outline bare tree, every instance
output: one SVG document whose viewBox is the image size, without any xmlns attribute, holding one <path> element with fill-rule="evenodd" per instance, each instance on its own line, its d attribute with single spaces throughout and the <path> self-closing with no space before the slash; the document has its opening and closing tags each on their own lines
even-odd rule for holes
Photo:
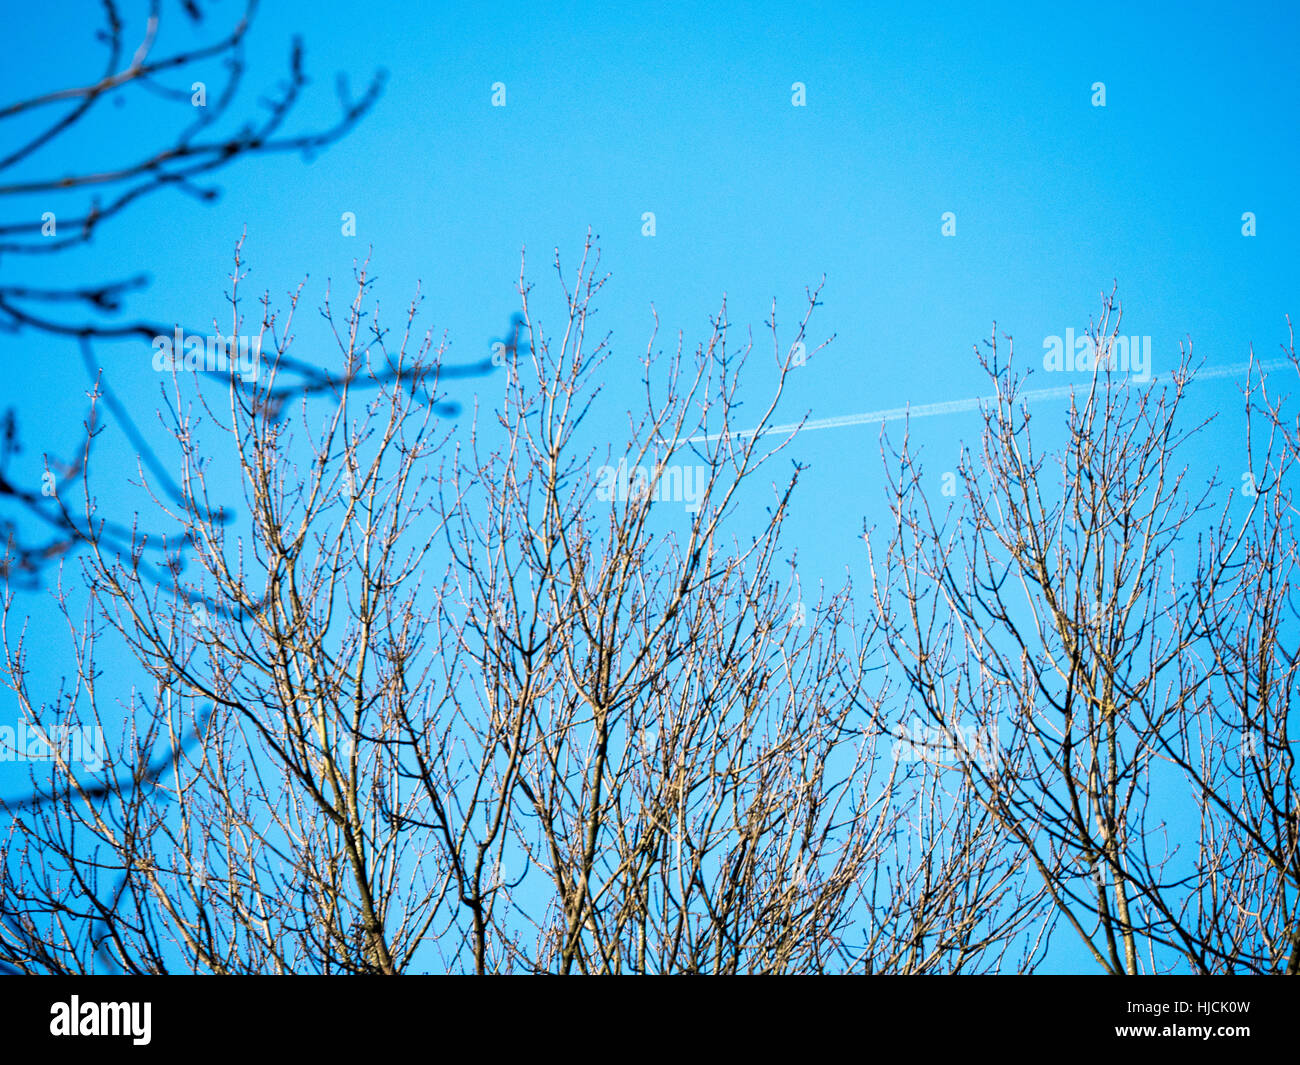
<svg viewBox="0 0 1300 1065">
<path fill-rule="evenodd" d="M 762 483 L 792 435 L 763 446 L 818 295 L 785 345 L 769 320 L 777 379 L 756 431 L 736 432 L 741 375 L 754 341 L 737 348 L 724 304 L 705 343 L 664 356 L 646 345 L 643 391 L 621 445 L 611 445 L 597 370 L 608 366 L 609 339 L 590 336 L 591 301 L 604 283 L 590 239 L 572 278 L 555 263 L 565 297 L 557 327 L 546 330 L 520 270 L 521 339 L 512 346 L 503 403 L 461 437 L 436 416 L 438 350 L 414 328 L 416 304 L 392 333 L 369 308 L 364 269 L 347 311 L 324 308 L 339 345 L 338 391 L 302 398 L 294 420 L 266 413 L 276 374 L 250 384 L 231 376 L 221 407 L 177 380 L 170 409 L 184 505 L 156 500 L 194 544 L 198 573 L 178 594 L 149 581 L 129 553 L 92 541 L 85 568 L 92 603 L 81 625 L 68 613 L 78 679 L 52 699 L 30 675 L 11 597 L 4 616 L 8 672 L 25 716 L 49 730 L 89 722 L 108 728 L 114 716 L 98 678 L 101 634 L 144 670 L 149 682 L 125 697 L 124 754 L 92 781 L 60 751 L 0 845 L 0 958 L 24 971 L 396 973 L 431 969 L 480 972 L 965 972 L 1034 965 L 1041 890 L 1024 884 L 1024 851 L 991 811 L 963 800 L 951 766 L 899 756 L 875 721 L 889 692 L 876 665 L 878 618 L 855 619 L 851 585 L 803 600 L 794 559 L 783 558 L 780 537 L 801 470 Z M 243 489 L 249 520 L 228 526 L 208 493 L 222 466 L 200 463 L 215 432 Z M 286 316 L 260 309 L 276 358 L 288 349 L 296 297 Z"/>
<path fill-rule="evenodd" d="M 907 710 L 956 740 L 964 729 L 999 738 L 991 761 L 954 741 L 967 792 L 1024 848 L 1051 901 L 1057 925 L 1068 927 L 1104 972 L 1296 972 L 1300 890 L 1295 759 L 1289 736 L 1296 663 L 1293 632 L 1295 533 L 1285 483 L 1295 452 L 1282 447 L 1274 418 L 1262 445 L 1249 434 L 1259 412 L 1257 375 L 1246 392 L 1243 491 L 1198 481 L 1184 462 L 1203 426 L 1176 417 L 1192 370 L 1188 347 L 1167 386 L 1138 388 L 1113 371 L 1120 310 L 1111 296 L 1091 333 L 1097 365 L 1071 400 L 1064 442 L 1055 447 L 1035 446 L 1012 355 L 1000 366 L 996 331 L 982 361 L 996 388 L 977 456 L 965 451 L 956 474 L 963 498 L 941 509 L 908 442 L 888 459 L 894 526 L 885 546 L 872 551 L 875 594 L 908 695 Z"/>
<path fill-rule="evenodd" d="M 128 18 L 115 0 L 102 0 L 104 66 L 99 72 L 69 73 L 66 86 L 0 107 L 0 129 L 9 129 L 14 143 L 0 157 L 0 198 L 11 204 L 9 221 L 0 220 L 0 260 L 11 268 L 29 256 L 63 255 L 91 242 L 137 203 L 170 189 L 204 203 L 216 200 L 220 190 L 210 180 L 242 158 L 291 151 L 308 159 L 346 134 L 376 103 L 386 78 L 381 70 L 355 99 L 343 74 L 338 76 L 339 117 L 327 128 L 295 133 L 286 129 L 308 86 L 302 41 L 293 40 L 286 78 L 275 93 L 260 98 L 264 111 L 233 124 L 247 72 L 244 48 L 258 4 L 249 0 L 235 26 L 198 45 L 162 50 L 171 20 L 160 0 L 147 3 L 133 48 Z M 176 498 L 179 492 L 102 368 L 97 342 L 171 335 L 176 323 L 117 319 L 130 295 L 147 286 L 149 277 L 141 275 L 45 288 L 12 277 L 0 284 L 0 332 L 46 341 L 50 359 L 72 355 L 68 371 L 77 374 L 76 350 L 89 384 L 99 380 L 98 413 L 106 413 L 150 465 L 159 489 Z M 18 409 L 10 406 L 0 420 L 0 518 L 0 573 L 34 588 L 44 572 L 84 542 L 88 533 L 58 501 L 61 491 L 74 488 L 90 455 L 80 441 L 95 434 L 96 425 L 56 427 L 74 437 L 71 456 L 62 461 L 50 455 L 65 453 L 66 442 L 51 435 L 35 445 L 44 456 L 43 468 L 17 459 L 31 444 L 20 441 Z M 164 110 L 156 125 L 141 126 L 129 161 L 108 163 L 98 144 L 77 149 L 103 109 L 133 94 L 138 102 L 153 97 Z M 287 359 L 281 366 L 281 389 L 286 395 L 330 386 L 330 375 L 313 361 Z M 50 148 L 77 148 L 76 171 L 55 170 Z M 195 0 L 176 5 L 195 26 L 203 22 L 208 5 Z M 130 530 L 108 522 L 99 531 L 119 545 L 129 539 Z M 174 133 L 166 133 L 169 107 Z"/>
</svg>

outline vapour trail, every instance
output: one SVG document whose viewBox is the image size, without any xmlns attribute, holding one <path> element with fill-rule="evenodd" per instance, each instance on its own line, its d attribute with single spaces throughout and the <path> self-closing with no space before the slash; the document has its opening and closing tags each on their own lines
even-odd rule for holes
<svg viewBox="0 0 1300 1065">
<path fill-rule="evenodd" d="M 738 439 L 775 434 L 789 434 L 797 429 L 801 434 L 808 431 L 887 423 L 905 419 L 961 413 L 980 409 L 983 404 L 996 401 L 997 396 L 993 394 L 949 401 L 912 405 L 818 419 L 809 419 L 803 422 L 772 426 L 758 433 L 754 430 L 737 430 L 729 435 Z M 1246 373 L 1253 364 L 1248 361 L 1217 367 L 1205 367 L 1191 375 L 1189 383 L 1219 378 L 1235 377 Z M 1019 393 L 1017 399 L 1028 401 L 1065 398 L 1082 387 L 1083 382 L 1077 381 L 1071 385 L 1029 390 Z M 1256 361 L 1253 366 L 1266 372 L 1293 366 L 1288 358 L 1268 361 Z M 715 433 L 691 437 L 690 443 L 713 442 L 728 434 Z M 1171 376 L 1167 375 L 1152 375 L 1149 384 L 1154 385 Z"/>
</svg>

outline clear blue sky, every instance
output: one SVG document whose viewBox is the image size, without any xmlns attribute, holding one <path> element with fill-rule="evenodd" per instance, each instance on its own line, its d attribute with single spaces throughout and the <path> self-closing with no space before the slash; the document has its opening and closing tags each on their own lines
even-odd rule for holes
<svg viewBox="0 0 1300 1065">
<path fill-rule="evenodd" d="M 599 308 L 631 385 L 656 304 L 666 339 L 681 328 L 693 346 L 726 291 L 731 322 L 760 328 L 774 296 L 788 323 L 802 310 L 804 287 L 828 276 L 813 336 L 838 335 L 830 348 L 796 375 L 784 421 L 975 397 L 989 388 L 971 352 L 996 322 L 1030 363 L 1041 359 L 1043 337 L 1083 329 L 1117 280 L 1128 332 L 1152 337 L 1154 372 L 1169 370 L 1188 335 L 1211 366 L 1276 355 L 1297 302 L 1297 8 L 1291 4 L 1082 4 L 1067 10 L 1027 5 L 758 3 L 750 5 L 509 3 L 470 5 L 285 0 L 263 6 L 251 37 L 249 91 L 273 87 L 294 31 L 305 34 L 312 85 L 291 129 L 324 124 L 334 116 L 333 73 L 348 71 L 357 91 L 377 66 L 391 74 L 378 108 L 349 136 L 306 165 L 295 156 L 245 160 L 216 177 L 224 196 L 212 207 L 171 191 L 149 199 L 105 227 L 92 247 L 67 256 L 0 260 L 0 277 L 55 285 L 151 271 L 155 282 L 128 305 L 134 314 L 204 323 L 221 312 L 233 245 L 246 225 L 251 287 L 281 295 L 310 273 L 307 308 L 318 305 L 327 276 L 347 284 L 353 260 L 373 245 L 380 296 L 396 310 L 423 281 L 426 323 L 449 335 L 456 360 L 480 359 L 514 310 L 520 246 L 526 245 L 539 299 L 553 299 L 552 249 L 575 262 L 587 226 L 598 232 L 610 280 Z M 862 576 L 861 524 L 882 518 L 878 428 L 860 425 L 808 434 L 796 454 L 811 465 L 789 532 L 807 576 Z M 98 70 L 97 5 L 6 3 L 0 104 L 67 83 L 69 71 Z M 2 406 L 17 402 L 25 432 L 81 419 L 85 389 L 75 348 L 0 336 Z M 77 146 L 122 162 L 163 105 L 139 95 Z M 158 384 L 140 343 L 100 348 L 135 409 L 149 406 Z M 978 435 L 978 415 L 958 412 L 916 425 L 937 466 Z M 1234 484 L 1243 463 L 1238 425 L 1230 415 L 1205 436 L 1205 452 Z M 1193 387 L 1188 415 L 1239 407 L 1236 383 L 1227 377 Z M 469 404 L 476 389 L 497 402 L 499 381 L 458 383 L 453 396 Z M 53 149 L 39 172 L 60 172 L 80 161 Z M 32 666 L 59 674 L 67 660 L 35 653 Z M 131 469 L 126 445 L 108 440 L 105 453 Z M 340 235 L 341 212 L 356 212 L 358 236 Z M 215 4 L 212 24 L 225 26 L 239 8 Z M 491 85 L 506 83 L 507 107 L 491 107 Z M 805 83 L 807 107 L 791 106 L 791 83 Z M 656 213 L 657 236 L 641 235 L 642 212 Z M 941 235 L 942 213 L 956 213 L 956 236 Z M 1257 236 L 1242 236 L 1242 214 L 1256 214 Z M 1106 107 L 1092 107 L 1093 82 L 1105 83 Z M 1043 374 L 1037 386 L 1067 383 Z"/>
</svg>

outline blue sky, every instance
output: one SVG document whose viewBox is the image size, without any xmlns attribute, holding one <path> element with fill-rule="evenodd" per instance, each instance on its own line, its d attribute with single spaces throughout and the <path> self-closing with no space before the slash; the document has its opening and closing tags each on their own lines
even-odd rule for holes
<svg viewBox="0 0 1300 1065">
<path fill-rule="evenodd" d="M 588 225 L 598 234 L 610 280 L 599 303 L 599 325 L 612 331 L 611 393 L 633 386 L 656 306 L 665 348 L 680 327 L 693 347 L 726 292 L 731 322 L 760 331 L 774 296 L 784 323 L 802 314 L 804 287 L 827 279 L 811 334 L 836 341 L 793 378 L 782 421 L 981 396 L 990 388 L 971 351 L 996 326 L 1016 337 L 1022 364 L 1041 364 L 1043 337 L 1085 328 L 1116 281 L 1127 333 L 1151 336 L 1155 374 L 1170 369 L 1186 337 L 1212 367 L 1276 356 L 1297 303 L 1297 9 L 1292 4 L 1080 5 L 1069 11 L 1023 5 L 701 4 L 351 4 L 286 0 L 262 7 L 253 30 L 244 110 L 281 75 L 291 34 L 304 33 L 312 85 L 290 128 L 324 125 L 334 117 L 333 73 L 348 71 L 356 93 L 378 66 L 390 72 L 383 98 L 356 131 L 308 163 L 291 155 L 245 160 L 216 177 L 223 196 L 211 207 L 170 191 L 143 201 L 73 255 L 0 259 L 0 278 L 59 285 L 150 271 L 154 284 L 129 302 L 130 314 L 202 323 L 221 313 L 233 246 L 246 226 L 251 286 L 281 297 L 308 273 L 311 316 L 330 276 L 343 285 L 371 246 L 380 297 L 396 310 L 423 284 L 425 324 L 449 336 L 455 362 L 482 359 L 514 308 L 521 245 L 538 298 L 557 317 L 552 251 L 575 264 Z M 807 434 L 795 454 L 811 464 L 788 532 L 806 574 L 838 581 L 849 565 L 862 577 L 861 527 L 884 517 L 877 427 L 860 425 Z M 8 5 L 0 104 L 66 83 L 68 71 L 97 70 L 96 4 Z M 2 406 L 17 404 L 32 462 L 38 462 L 37 427 L 80 421 L 86 387 L 75 348 L 40 338 L 3 336 Z M 84 153 L 125 161 L 141 126 L 168 120 L 157 100 L 137 95 L 68 148 L 52 148 L 29 173 L 69 170 Z M 1225 376 L 1192 387 L 1188 416 L 1224 412 L 1201 453 L 1235 483 L 1244 464 L 1236 382 Z M 99 347 L 132 409 L 149 410 L 159 382 L 140 343 Z M 980 429 L 975 412 L 918 421 L 915 432 L 940 471 Z M 454 399 L 499 401 L 498 380 L 455 383 Z M 124 441 L 105 439 L 106 468 L 134 469 Z M 239 8 L 214 4 L 213 26 L 225 26 Z M 356 212 L 357 236 L 340 234 L 342 212 Z M 506 84 L 507 106 L 491 107 L 492 83 Z M 31 211 L 60 210 L 56 198 L 31 198 Z M 807 106 L 791 106 L 792 83 L 805 83 Z M 67 669 L 38 649 L 34 669 Z M 1242 213 L 1254 212 L 1258 235 L 1242 236 Z M 956 235 L 941 234 L 943 212 L 956 213 Z M 641 235 L 645 211 L 655 212 L 656 235 Z M 1105 83 L 1106 107 L 1093 107 L 1094 82 Z M 1067 383 L 1042 373 L 1031 388 Z"/>
<path fill-rule="evenodd" d="M 454 357 L 475 360 L 508 320 L 521 245 L 545 294 L 553 248 L 574 262 L 588 224 L 599 234 L 611 280 L 601 304 L 602 321 L 628 359 L 645 347 L 653 301 L 668 335 L 680 327 L 695 340 L 726 291 L 733 323 L 760 325 L 774 296 L 788 320 L 801 310 L 803 287 L 828 275 L 815 328 L 837 341 L 793 383 L 789 412 L 819 417 L 959 398 L 988 391 L 970 350 L 997 323 L 1037 358 L 1043 336 L 1082 329 L 1117 279 L 1128 331 L 1152 336 L 1157 373 L 1188 335 L 1212 364 L 1241 362 L 1250 345 L 1274 354 L 1295 289 L 1288 252 L 1296 243 L 1294 111 L 1300 84 L 1293 60 L 1295 13 L 1265 5 L 1240 14 L 1201 4 L 1172 17 L 1125 4 L 1029 15 L 1013 7 L 934 6 L 923 13 L 828 5 L 755 5 L 744 12 L 682 4 L 595 11 L 584 5 L 495 5 L 470 12 L 436 6 L 274 4 L 259 13 L 250 51 L 250 88 L 269 89 L 281 72 L 290 35 L 305 31 L 314 85 L 296 119 L 304 127 L 333 117 L 333 73 L 346 70 L 358 88 L 378 66 L 392 74 L 379 106 L 354 133 L 306 166 L 294 156 L 249 160 L 221 175 L 222 201 L 205 209 L 178 192 L 145 201 L 81 254 L 13 264 L 56 280 L 150 267 L 155 284 L 130 305 L 138 313 L 202 321 L 219 312 L 233 243 L 246 225 L 252 285 L 282 293 L 310 273 L 316 299 L 327 276 L 344 281 L 371 244 L 382 293 L 403 303 L 422 281 L 428 324 L 450 336 Z M 23 8 L 6 98 L 50 83 L 94 46 L 60 9 Z M 858 531 L 865 503 L 854 489 L 877 473 L 875 432 L 859 428 L 807 438 L 807 457 L 835 483 L 819 493 L 847 537 Z M 12 361 L 11 381 L 70 413 L 83 403 L 54 357 Z M 133 142 L 122 132 L 160 112 L 146 96 L 99 130 L 110 156 Z M 129 346 L 120 365 L 146 393 L 157 383 Z M 975 415 L 934 426 L 936 444 L 973 432 Z M 1233 385 L 1222 381 L 1194 397 L 1210 411 Z M 344 210 L 357 212 L 357 237 L 339 235 Z M 507 85 L 507 107 L 490 107 L 491 85 Z M 807 107 L 790 106 L 793 82 L 807 85 Z M 1242 212 L 1257 214 L 1257 236 L 1241 236 Z M 641 236 L 642 212 L 656 213 L 657 235 Z M 1106 83 L 1106 107 L 1091 106 L 1093 82 Z M 940 235 L 943 212 L 956 213 L 956 236 Z M 58 64 L 37 44 L 58 39 Z"/>
</svg>

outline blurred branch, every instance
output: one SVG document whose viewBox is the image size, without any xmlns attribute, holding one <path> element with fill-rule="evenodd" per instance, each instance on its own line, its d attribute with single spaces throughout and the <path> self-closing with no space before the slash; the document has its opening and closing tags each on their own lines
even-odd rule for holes
<svg viewBox="0 0 1300 1065">
<path fill-rule="evenodd" d="M 242 158 L 284 152 L 299 153 L 307 160 L 345 135 L 377 104 L 387 73 L 377 70 L 359 96 L 352 96 L 346 76 L 336 78 L 339 116 L 323 128 L 291 133 L 284 128 L 308 85 L 301 39 L 290 45 L 287 77 L 258 103 L 264 113 L 245 117 L 232 131 L 222 133 L 247 74 L 244 46 L 259 4 L 249 0 L 234 27 L 195 46 L 162 53 L 159 42 L 168 22 L 159 0 L 150 0 L 132 50 L 120 4 L 103 0 L 100 39 L 106 50 L 100 73 L 84 79 L 69 75 L 72 84 L 0 107 L 0 130 L 11 127 L 18 146 L 0 156 L 0 175 L 22 167 L 32 175 L 0 182 L 0 195 L 16 202 L 10 220 L 0 221 L 0 263 L 10 256 L 57 254 L 90 243 L 102 225 L 135 203 L 170 187 L 206 203 L 220 194 L 215 186 L 198 184 Z M 68 317 L 78 309 L 108 316 L 120 313 L 128 296 L 149 286 L 149 275 L 140 272 L 126 278 L 60 288 L 39 287 L 0 278 L 0 332 L 76 340 L 83 363 L 110 413 L 155 475 L 163 472 L 151 447 L 126 412 L 94 352 L 95 342 L 171 335 L 176 325 L 139 320 L 127 323 Z M 16 578 L 21 587 L 38 587 L 44 569 L 87 541 L 88 530 L 79 528 L 59 505 L 48 458 L 42 474 L 22 476 L 13 460 L 21 451 L 16 407 L 3 414 L 7 434 L 0 460 L 0 578 Z M 183 108 L 181 126 L 169 137 L 160 124 L 145 124 L 133 161 L 109 166 L 95 165 L 95 148 L 77 154 L 83 165 L 73 173 L 41 173 L 43 151 L 59 144 L 69 151 L 77 134 L 89 132 L 96 113 L 110 100 L 120 104 L 132 88 Z M 286 361 L 281 369 L 297 372 L 298 380 L 285 380 L 273 403 L 341 387 L 344 379 L 309 362 Z M 63 209 L 34 219 L 19 198 L 39 195 L 78 199 L 67 218 Z M 98 425 L 87 420 L 81 460 L 61 463 L 67 477 L 79 474 Z M 20 514 L 57 530 L 56 537 L 36 541 L 16 520 Z M 207 5 L 189 0 L 179 6 L 191 24 L 203 24 Z M 486 372 L 486 364 L 446 369 L 447 377 Z M 46 111 L 53 115 L 33 133 L 17 123 L 37 119 Z"/>
</svg>

